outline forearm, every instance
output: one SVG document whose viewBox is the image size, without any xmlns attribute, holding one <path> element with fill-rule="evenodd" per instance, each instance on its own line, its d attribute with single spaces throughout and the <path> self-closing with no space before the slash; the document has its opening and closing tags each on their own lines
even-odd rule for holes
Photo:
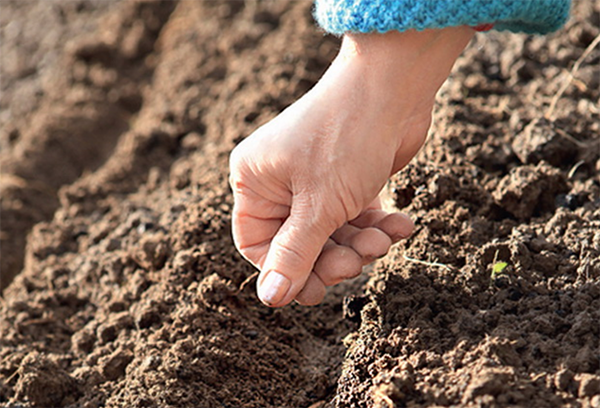
<svg viewBox="0 0 600 408">
<path fill-rule="evenodd" d="M 330 94 L 337 94 L 342 105 L 331 109 L 342 117 L 347 112 L 365 115 L 364 107 L 370 107 L 369 111 L 377 114 L 371 120 L 379 122 L 383 129 L 390 129 L 383 136 L 387 137 L 390 149 L 398 149 L 403 142 L 406 153 L 418 150 L 420 143 L 416 138 L 410 139 L 415 142 L 414 146 L 408 146 L 407 134 L 426 134 L 436 92 L 448 76 L 455 61 L 474 34 L 474 30 L 468 27 L 457 27 L 437 30 L 398 32 L 391 32 L 384 34 L 346 34 L 339 55 L 310 96 L 315 99 L 330 99 Z M 346 119 L 350 124 L 354 119 L 350 117 Z M 373 137 L 368 132 L 364 137 Z"/>
<path fill-rule="evenodd" d="M 456 60 L 476 32 L 470 27 L 463 26 L 434 30 L 398 32 L 394 31 L 383 34 L 371 34 L 349 33 L 345 35 L 338 59 L 340 64 L 352 64 L 359 67 L 365 74 L 364 81 L 371 85 L 382 94 L 387 94 L 398 96 L 408 94 L 413 96 L 412 100 L 405 102 L 412 106 L 432 102 L 429 100 L 419 101 L 419 94 L 431 98 L 447 78 Z"/>
</svg>

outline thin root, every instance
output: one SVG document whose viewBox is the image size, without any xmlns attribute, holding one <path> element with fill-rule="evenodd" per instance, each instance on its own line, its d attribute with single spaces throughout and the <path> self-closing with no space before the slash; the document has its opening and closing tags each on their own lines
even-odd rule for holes
<svg viewBox="0 0 600 408">
<path fill-rule="evenodd" d="M 571 169 L 567 175 L 568 179 L 572 179 L 579 167 L 585 163 L 585 162 L 586 161 L 582 160 L 578 162 L 571 168 Z"/>
<path fill-rule="evenodd" d="M 258 273 L 260 272 L 256 271 L 245 279 L 240 285 L 237 294 L 241 293 L 250 282 L 260 274 Z"/>
<path fill-rule="evenodd" d="M 405 255 L 403 255 L 404 259 L 410 262 L 425 265 L 431 267 L 438 267 L 448 270 L 446 271 L 451 271 L 454 269 L 453 268 L 445 264 L 440 263 L 435 261 L 431 262 L 419 260 L 417 259 L 411 258 Z"/>
</svg>

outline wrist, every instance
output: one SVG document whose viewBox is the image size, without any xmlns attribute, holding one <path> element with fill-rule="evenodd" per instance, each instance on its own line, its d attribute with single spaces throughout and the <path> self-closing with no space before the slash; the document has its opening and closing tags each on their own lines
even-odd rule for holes
<svg viewBox="0 0 600 408">
<path fill-rule="evenodd" d="M 470 27 L 463 26 L 434 30 L 398 32 L 394 31 L 383 34 L 347 34 L 344 38 L 339 54 L 332 67 L 332 75 L 347 78 L 346 84 L 355 89 L 363 106 L 370 106 L 382 113 L 380 119 L 391 129 L 397 129 L 393 134 L 402 139 L 405 130 L 410 132 L 415 125 L 429 124 L 436 93 L 448 76 L 456 60 L 476 32 Z"/>
<path fill-rule="evenodd" d="M 370 137 L 380 139 L 396 152 L 401 145 L 405 151 L 417 150 L 425 136 L 429 126 L 436 93 L 449 74 L 454 63 L 475 32 L 472 28 L 466 26 L 438 30 L 391 32 L 383 34 L 349 34 L 345 36 L 337 58 L 316 87 L 312 90 L 309 99 L 318 104 L 328 101 L 329 109 L 336 113 L 336 120 L 342 121 L 360 116 L 379 129 L 376 133 L 370 133 Z M 412 140 L 413 147 L 408 146 L 408 134 Z M 422 135 L 421 140 L 411 136 Z"/>
<path fill-rule="evenodd" d="M 393 91 L 406 91 L 407 84 L 418 82 L 424 82 L 430 85 L 427 90 L 437 91 L 449 74 L 454 63 L 476 32 L 471 27 L 463 26 L 433 30 L 416 31 L 412 30 L 404 32 L 391 31 L 383 34 L 373 33 L 368 34 L 350 33 L 345 35 L 338 58 L 342 62 L 364 67 L 367 72 L 368 80 Z"/>
</svg>

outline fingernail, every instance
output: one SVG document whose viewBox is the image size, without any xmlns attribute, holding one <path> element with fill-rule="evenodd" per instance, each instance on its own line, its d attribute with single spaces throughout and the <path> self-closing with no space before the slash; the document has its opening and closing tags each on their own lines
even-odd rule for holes
<svg viewBox="0 0 600 408">
<path fill-rule="evenodd" d="M 258 296 L 261 301 L 268 305 L 273 305 L 279 303 L 287 293 L 291 285 L 290 280 L 281 274 L 275 271 L 269 271 L 258 287 Z"/>
</svg>

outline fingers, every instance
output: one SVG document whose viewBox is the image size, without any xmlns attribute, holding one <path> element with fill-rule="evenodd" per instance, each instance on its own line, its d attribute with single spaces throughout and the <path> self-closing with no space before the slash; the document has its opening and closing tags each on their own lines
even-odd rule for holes
<svg viewBox="0 0 600 408">
<path fill-rule="evenodd" d="M 299 304 L 312 305 L 321 301 L 325 293 L 325 286 L 333 286 L 343 281 L 357 277 L 362 271 L 362 266 L 387 253 L 392 243 L 408 236 L 412 232 L 413 223 L 406 215 L 397 213 L 388 214 L 380 210 L 367 210 L 361 216 L 337 230 L 332 236 L 337 240 L 329 239 L 323 249 L 305 286 L 296 298 Z M 320 280 L 313 279 L 315 274 Z"/>
<path fill-rule="evenodd" d="M 369 209 L 364 211 L 355 219 L 350 221 L 349 224 L 359 228 L 365 228 L 373 226 L 384 218 L 389 214 L 381 209 Z"/>
<path fill-rule="evenodd" d="M 314 267 L 314 271 L 310 275 L 304 287 L 296 297 L 295 300 L 302 305 L 315 305 L 321 302 L 326 293 L 326 286 L 332 286 L 345 280 L 354 278 L 362 272 L 362 258 L 351 248 L 344 246 L 337 245 L 333 240 L 329 239 L 325 245 Z"/>
<path fill-rule="evenodd" d="M 386 233 L 392 240 L 395 243 L 410 236 L 414 228 L 414 225 L 411 219 L 403 213 L 388 213 L 382 210 L 374 209 L 364 211 L 358 218 L 348 222 L 353 226 L 360 228 L 375 227 Z"/>
<path fill-rule="evenodd" d="M 326 234 L 317 228 L 299 224 L 299 221 L 306 221 L 306 217 L 289 217 L 285 224 L 279 219 L 263 219 L 239 214 L 234 217 L 234 236 L 239 249 L 253 264 L 263 271 L 258 279 L 258 295 L 262 302 L 270 306 L 283 306 L 295 298 L 298 303 L 305 305 L 314 305 L 320 303 L 325 294 L 325 287 L 334 285 L 357 276 L 362 272 L 362 266 L 386 254 L 393 243 L 408 236 L 412 232 L 413 223 L 406 215 L 397 213 L 388 214 L 380 210 L 367 210 L 356 219 L 340 228 L 327 240 Z M 319 236 L 326 241 L 321 247 L 315 238 Z M 313 271 L 307 275 L 306 271 Z"/>
<path fill-rule="evenodd" d="M 263 199 L 251 191 L 237 189 L 232 221 L 234 241 L 241 253 L 261 271 L 258 281 L 258 295 L 262 302 L 273 307 L 283 306 L 293 299 L 304 305 L 319 304 L 325 295 L 325 288 L 355 277 L 361 273 L 362 266 L 386 254 L 393 243 L 412 233 L 413 225 L 409 218 L 402 214 L 389 214 L 379 209 L 376 201 L 358 217 L 334 232 L 322 228 L 328 221 L 315 216 L 313 207 L 303 212 L 278 204 Z"/>
<path fill-rule="evenodd" d="M 256 257 L 251 255 L 249 251 L 260 246 L 264 243 L 271 240 L 282 225 L 282 221 L 278 219 L 259 219 L 246 214 L 234 214 L 232 222 L 232 231 L 234 238 L 239 250 L 255 264 Z"/>
<path fill-rule="evenodd" d="M 257 282 L 257 290 L 260 300 L 268 306 L 277 307 L 284 306 L 296 297 L 306 284 L 318 256 L 329 237 L 335 227 L 330 230 L 325 226 L 332 224 L 327 219 L 314 215 L 314 209 L 309 206 L 297 205 L 292 207 L 290 215 L 285 221 L 272 240 Z M 312 281 L 311 285 L 317 285 Z"/>
<path fill-rule="evenodd" d="M 332 286 L 345 280 L 354 278 L 362 272 L 362 258 L 356 251 L 349 247 L 336 244 L 333 240 L 329 240 L 327 245 L 325 246 L 316 263 L 314 268 L 314 272 L 320 279 L 325 286 Z"/>
<path fill-rule="evenodd" d="M 289 214 L 289 207 L 266 199 L 249 189 L 238 184 L 233 188 L 235 201 L 232 216 L 232 233 L 236 247 L 244 257 L 256 267 L 260 269 L 266 257 L 270 242 L 282 225 L 284 220 Z"/>
<path fill-rule="evenodd" d="M 352 248 L 362 259 L 364 264 L 369 263 L 378 258 L 386 254 L 392 244 L 391 238 L 384 232 L 374 227 L 362 228 L 358 228 L 350 224 L 346 224 L 335 232 L 332 237 L 337 244 Z"/>
<path fill-rule="evenodd" d="M 400 213 L 393 213 L 386 216 L 375 223 L 374 226 L 388 235 L 391 239 L 393 243 L 395 243 L 410 236 L 414 229 L 414 224 L 410 218 L 404 214 Z"/>
<path fill-rule="evenodd" d="M 363 258 L 363 264 L 367 264 L 384 255 L 388 252 L 391 245 L 397 242 L 401 239 L 406 238 L 411 234 L 414 228 L 414 224 L 406 215 L 399 213 L 395 213 L 389 214 L 384 211 L 375 209 L 371 209 L 363 212 L 360 216 L 346 224 L 336 231 L 332 236 L 333 240 L 338 244 L 350 247 Z"/>
<path fill-rule="evenodd" d="M 363 263 L 367 264 L 387 254 L 392 244 L 391 238 L 384 232 L 377 228 L 372 227 L 360 230 L 352 239 L 350 245 L 356 252 L 362 256 Z"/>
<path fill-rule="evenodd" d="M 324 284 L 321 280 L 318 275 L 313 272 L 309 276 L 302 290 L 298 294 L 295 299 L 299 304 L 306 306 L 312 306 L 321 303 L 326 293 L 326 288 Z"/>
<path fill-rule="evenodd" d="M 281 219 L 266 219 L 258 218 L 248 214 L 242 213 L 234 205 L 234 210 L 232 216 L 232 233 L 236 247 L 241 254 L 258 269 L 261 269 L 268 252 L 270 242 L 280 228 L 283 223 Z"/>
</svg>

